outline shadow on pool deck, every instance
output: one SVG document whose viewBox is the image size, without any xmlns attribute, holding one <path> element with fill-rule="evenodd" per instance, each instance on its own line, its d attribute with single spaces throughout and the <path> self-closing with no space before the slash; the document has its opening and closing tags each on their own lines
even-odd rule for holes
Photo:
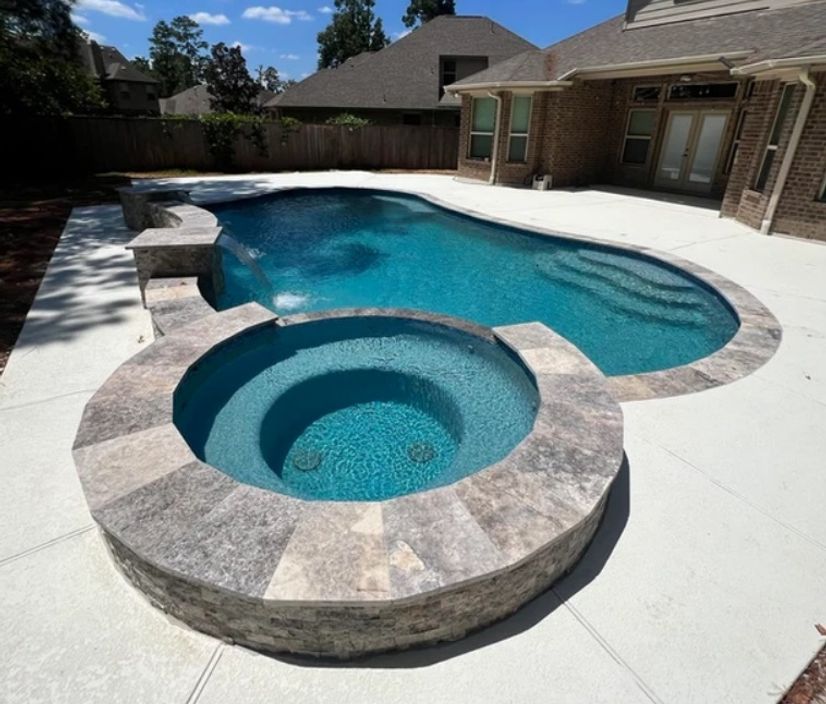
<svg viewBox="0 0 826 704">
<path fill-rule="evenodd" d="M 295 665 L 311 668 L 355 668 L 378 669 L 415 668 L 426 667 L 505 640 L 528 630 L 543 620 L 598 576 L 612 553 L 627 523 L 630 505 L 630 474 L 628 458 L 624 456 L 622 465 L 613 484 L 604 516 L 594 538 L 583 556 L 571 572 L 559 581 L 547 591 L 537 597 L 506 619 L 476 632 L 458 641 L 404 651 L 373 656 L 347 662 L 312 659 L 303 657 L 265 655 Z"/>
</svg>

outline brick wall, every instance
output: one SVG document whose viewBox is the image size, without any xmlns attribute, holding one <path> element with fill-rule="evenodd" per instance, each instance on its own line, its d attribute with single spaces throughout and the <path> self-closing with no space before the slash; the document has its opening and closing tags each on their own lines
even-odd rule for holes
<svg viewBox="0 0 826 704">
<path fill-rule="evenodd" d="M 783 90 L 783 84 L 778 81 L 756 83 L 753 95 L 746 106 L 746 115 L 740 147 L 721 209 L 722 215 L 735 218 L 754 229 L 760 228 L 780 169 L 804 94 L 804 87 L 800 84 L 796 85 L 792 102 L 781 132 L 778 148 L 763 192 L 754 190 Z M 826 204 L 817 200 L 826 170 L 826 73 L 814 74 L 817 85 L 815 99 L 807 120 L 798 149 L 776 211 L 772 231 L 826 241 Z"/>
<path fill-rule="evenodd" d="M 817 85 L 815 97 L 782 195 L 775 214 L 773 231 L 826 241 L 826 202 L 818 200 L 826 171 L 826 73 L 812 74 Z M 797 91 L 798 101 L 802 100 L 804 90 L 801 84 Z"/>
</svg>

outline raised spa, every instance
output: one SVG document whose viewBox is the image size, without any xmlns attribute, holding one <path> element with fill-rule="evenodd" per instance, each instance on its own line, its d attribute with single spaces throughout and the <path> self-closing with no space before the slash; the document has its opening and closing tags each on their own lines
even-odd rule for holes
<svg viewBox="0 0 826 704">
<path fill-rule="evenodd" d="M 175 394 L 175 423 L 198 457 L 242 482 L 307 499 L 344 500 L 380 500 L 448 484 L 503 458 L 531 430 L 539 401 L 536 387 L 521 363 L 495 341 L 454 328 L 408 319 L 373 316 L 319 320 L 259 330 L 212 353 L 187 375 Z"/>
<path fill-rule="evenodd" d="M 570 343 L 537 322 L 485 330 L 463 321 L 403 310 L 363 310 L 279 319 L 256 303 L 206 316 L 156 341 L 117 370 L 87 404 L 74 445 L 75 458 L 90 510 L 123 574 L 157 606 L 201 631 L 256 649 L 343 658 L 459 638 L 508 615 L 549 587 L 576 563 L 596 531 L 613 482 L 622 465 L 622 414 L 602 373 Z"/>
</svg>

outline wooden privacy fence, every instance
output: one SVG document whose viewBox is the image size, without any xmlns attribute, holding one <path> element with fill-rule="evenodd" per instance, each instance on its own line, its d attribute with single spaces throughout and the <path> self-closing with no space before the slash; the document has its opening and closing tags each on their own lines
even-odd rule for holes
<svg viewBox="0 0 826 704">
<path fill-rule="evenodd" d="M 2 175 L 8 178 L 20 173 L 89 173 L 113 171 L 144 171 L 170 169 L 212 170 L 221 168 L 210 152 L 201 123 L 196 120 L 167 120 L 156 118 L 71 117 L 67 118 L 35 118 L 23 120 L 2 120 Z M 296 130 L 285 130 L 277 123 L 264 123 L 266 155 L 261 154 L 255 144 L 244 138 L 236 140 L 232 171 L 261 171 L 349 169 L 456 169 L 458 151 L 458 128 L 446 127 L 370 125 L 358 128 L 327 125 L 302 125 Z"/>
</svg>

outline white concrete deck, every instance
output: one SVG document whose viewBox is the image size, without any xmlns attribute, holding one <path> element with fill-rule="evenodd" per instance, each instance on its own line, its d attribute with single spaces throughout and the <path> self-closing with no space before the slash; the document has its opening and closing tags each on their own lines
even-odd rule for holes
<svg viewBox="0 0 826 704">
<path fill-rule="evenodd" d="M 0 627 L 4 645 L 0 662 L 0 702 L 324 702 L 347 703 L 536 702 L 651 702 L 774 702 L 811 658 L 821 641 L 813 625 L 826 618 L 826 246 L 756 234 L 707 208 L 600 190 L 532 192 L 457 183 L 447 176 L 341 173 L 201 179 L 195 193 L 205 199 L 281 185 L 357 185 L 418 190 L 472 209 L 531 224 L 678 252 L 744 285 L 770 307 L 785 328 L 778 355 L 756 373 L 732 385 L 684 397 L 624 404 L 629 471 L 616 485 L 605 522 L 585 559 L 565 581 L 505 622 L 456 644 L 337 666 L 273 659 L 220 643 L 169 621 L 144 601 L 114 569 L 91 523 L 69 452 L 83 406 L 97 386 L 121 363 L 152 339 L 148 316 L 141 308 L 132 262 L 122 245 L 129 237 L 115 207 L 75 209 L 0 384 Z"/>
</svg>

